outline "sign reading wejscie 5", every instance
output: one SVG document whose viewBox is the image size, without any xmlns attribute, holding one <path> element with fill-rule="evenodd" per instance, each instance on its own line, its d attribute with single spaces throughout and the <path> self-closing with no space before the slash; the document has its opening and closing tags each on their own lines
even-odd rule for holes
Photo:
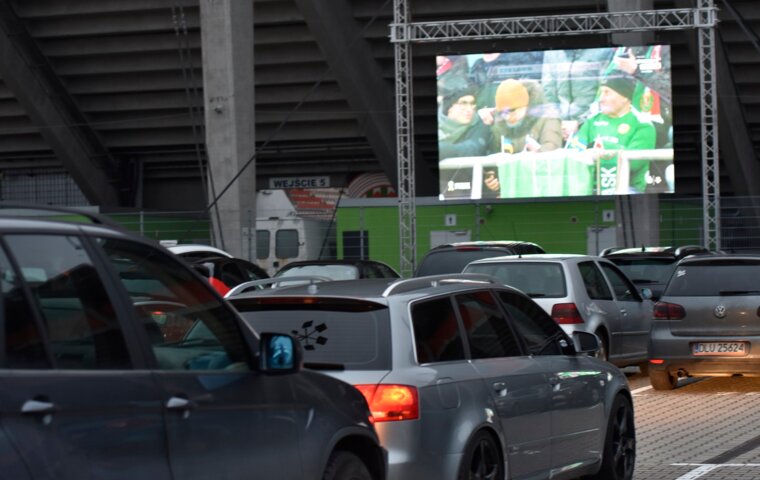
<svg viewBox="0 0 760 480">
<path fill-rule="evenodd" d="M 330 180 L 329 176 L 315 176 L 311 177 L 273 177 L 269 179 L 269 188 L 274 189 L 303 188 L 325 188 L 330 187 Z"/>
</svg>

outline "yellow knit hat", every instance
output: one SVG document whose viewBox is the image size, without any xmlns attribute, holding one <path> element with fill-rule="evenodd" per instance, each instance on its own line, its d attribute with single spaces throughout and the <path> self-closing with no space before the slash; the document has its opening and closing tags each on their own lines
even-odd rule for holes
<svg viewBox="0 0 760 480">
<path fill-rule="evenodd" d="M 513 79 L 509 79 L 500 83 L 496 91 L 495 98 L 495 105 L 497 110 L 503 110 L 508 109 L 512 110 L 522 107 L 526 107 L 529 103 L 529 95 L 527 90 L 521 82 Z"/>
</svg>

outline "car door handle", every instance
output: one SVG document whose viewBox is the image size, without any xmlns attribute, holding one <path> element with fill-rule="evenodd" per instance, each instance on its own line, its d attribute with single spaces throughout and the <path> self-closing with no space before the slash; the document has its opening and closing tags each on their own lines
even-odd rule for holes
<svg viewBox="0 0 760 480">
<path fill-rule="evenodd" d="M 620 311 L 623 315 L 627 315 L 627 310 L 623 308 L 621 308 Z"/>
<path fill-rule="evenodd" d="M 166 402 L 165 406 L 169 410 L 180 412 L 183 419 L 187 419 L 190 415 L 191 410 L 195 407 L 195 403 L 186 398 L 179 396 L 171 396 Z"/>
<path fill-rule="evenodd" d="M 504 396 L 506 395 L 508 390 L 506 384 L 503 382 L 496 382 L 492 385 L 495 392 L 499 393 L 500 396 Z"/>
<path fill-rule="evenodd" d="M 31 399 L 33 400 L 28 400 L 22 405 L 21 409 L 21 413 L 34 415 L 37 414 L 47 414 L 54 413 L 56 409 L 55 405 L 51 402 L 41 400 Z"/>
</svg>

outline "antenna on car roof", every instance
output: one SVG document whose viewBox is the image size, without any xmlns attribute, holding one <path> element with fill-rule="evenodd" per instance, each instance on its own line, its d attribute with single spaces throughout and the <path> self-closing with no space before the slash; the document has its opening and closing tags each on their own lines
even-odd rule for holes
<svg viewBox="0 0 760 480">
<path fill-rule="evenodd" d="M 644 244 L 642 244 L 641 249 L 642 252 L 646 252 L 646 248 Z"/>
</svg>

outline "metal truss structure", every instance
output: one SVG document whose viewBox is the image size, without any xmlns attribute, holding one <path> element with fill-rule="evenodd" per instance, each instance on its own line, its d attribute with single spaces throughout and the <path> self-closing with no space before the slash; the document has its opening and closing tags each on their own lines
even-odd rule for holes
<svg viewBox="0 0 760 480">
<path fill-rule="evenodd" d="M 406 276 L 411 274 L 415 264 L 415 205 L 414 196 L 413 119 L 411 59 L 411 45 L 417 43 L 595 34 L 602 34 L 695 29 L 699 29 L 699 66 L 701 93 L 702 164 L 703 168 L 704 245 L 712 249 L 720 249 L 720 222 L 717 117 L 715 74 L 714 29 L 718 22 L 713 0 L 698 0 L 695 8 L 593 13 L 587 14 L 525 17 L 433 22 L 410 22 L 408 0 L 394 0 L 394 23 L 390 25 L 390 38 L 395 47 L 396 98 L 400 235 L 401 245 L 401 273 Z"/>
</svg>

